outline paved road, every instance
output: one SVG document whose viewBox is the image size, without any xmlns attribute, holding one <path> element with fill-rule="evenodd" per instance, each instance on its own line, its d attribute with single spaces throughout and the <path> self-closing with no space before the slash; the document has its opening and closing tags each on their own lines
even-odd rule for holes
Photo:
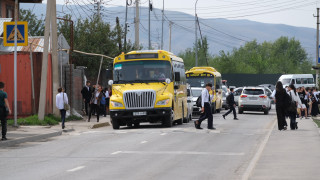
<svg viewBox="0 0 320 180">
<path fill-rule="evenodd" d="M 217 130 L 211 131 L 206 129 L 196 130 L 192 122 L 188 124 L 178 125 L 171 128 L 163 128 L 158 125 L 144 125 L 137 129 L 131 129 L 125 128 L 115 131 L 110 127 L 80 132 L 74 132 L 42 142 L 26 143 L 18 146 L 0 150 L 0 169 L 1 179 L 125 179 L 136 180 L 147 179 L 216 179 L 241 179 L 244 174 L 251 173 L 249 167 L 263 141 L 270 131 L 275 119 L 275 112 L 273 109 L 268 116 L 261 113 L 254 113 L 239 115 L 239 121 L 234 121 L 230 114 L 225 121 L 220 114 L 214 114 L 214 124 Z M 201 126 L 206 128 L 206 122 Z"/>
</svg>

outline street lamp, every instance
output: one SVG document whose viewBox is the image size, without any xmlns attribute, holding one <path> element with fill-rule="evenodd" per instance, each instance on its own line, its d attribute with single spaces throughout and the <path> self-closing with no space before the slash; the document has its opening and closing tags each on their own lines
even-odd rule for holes
<svg viewBox="0 0 320 180">
<path fill-rule="evenodd" d="M 195 65 L 197 68 L 198 64 L 198 52 L 197 37 L 197 17 L 196 8 L 198 0 L 196 0 L 195 5 Z"/>
</svg>

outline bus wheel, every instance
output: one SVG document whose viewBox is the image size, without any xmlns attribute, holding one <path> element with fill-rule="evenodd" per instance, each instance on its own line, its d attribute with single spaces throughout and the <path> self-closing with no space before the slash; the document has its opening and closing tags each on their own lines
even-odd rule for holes
<svg viewBox="0 0 320 180">
<path fill-rule="evenodd" d="M 172 127 L 173 123 L 174 116 L 174 112 L 175 111 L 171 110 L 171 114 L 165 117 L 162 124 L 166 127 Z"/>
<path fill-rule="evenodd" d="M 219 113 L 220 113 L 220 109 L 217 109 L 216 112 Z"/>
<path fill-rule="evenodd" d="M 120 128 L 119 121 L 116 119 L 112 119 L 112 125 L 113 129 L 119 129 Z"/>
<path fill-rule="evenodd" d="M 141 125 L 140 124 L 139 122 L 135 123 L 134 122 L 134 127 L 137 128 Z"/>
</svg>

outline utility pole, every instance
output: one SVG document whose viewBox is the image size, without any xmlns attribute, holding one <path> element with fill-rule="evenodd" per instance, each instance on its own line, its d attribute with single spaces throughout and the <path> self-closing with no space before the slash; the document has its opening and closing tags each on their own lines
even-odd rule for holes
<svg viewBox="0 0 320 180">
<path fill-rule="evenodd" d="M 15 13 L 14 20 L 15 18 L 14 40 L 14 126 L 18 127 L 17 126 L 17 30 L 18 12 L 18 0 L 15 0 Z"/>
<path fill-rule="evenodd" d="M 49 43 L 50 23 L 51 11 L 53 10 L 52 5 L 53 5 L 53 1 L 48 1 L 47 3 L 46 18 L 45 20 L 44 45 L 42 65 L 41 80 L 40 92 L 39 109 L 38 116 L 39 120 L 44 120 L 46 103 L 46 98 L 47 80 L 48 60 L 48 53 Z"/>
<path fill-rule="evenodd" d="M 127 49 L 127 25 L 128 27 L 127 20 L 128 6 L 128 0 L 126 0 L 126 7 L 125 22 L 125 26 L 124 41 L 124 50 L 126 53 Z"/>
<path fill-rule="evenodd" d="M 164 18 L 164 0 L 163 0 L 163 4 L 162 15 L 162 29 L 161 42 L 161 49 L 163 49 L 163 32 Z"/>
<path fill-rule="evenodd" d="M 135 25 L 135 49 L 139 50 L 137 49 L 139 49 L 139 21 L 140 23 L 139 16 L 139 0 L 136 0 L 136 10 Z"/>
<path fill-rule="evenodd" d="M 319 8 L 317 8 L 317 17 L 316 15 L 317 19 L 317 38 L 316 53 L 316 57 L 317 55 L 316 61 L 316 65 L 318 68 L 319 60 Z M 316 86 L 318 89 L 319 85 L 319 69 L 316 69 Z"/>
<path fill-rule="evenodd" d="M 59 87 L 59 67 L 58 58 L 57 45 L 58 47 L 57 39 L 58 41 L 57 32 L 57 28 L 56 9 L 56 0 L 51 0 L 52 2 L 52 9 L 53 7 L 51 14 L 51 24 L 52 30 L 51 35 L 52 43 L 51 47 L 52 51 L 52 83 L 53 81 L 52 88 L 52 95 L 53 99 L 55 98 L 57 94 L 57 90 Z M 59 116 L 59 109 L 56 108 L 56 102 L 57 101 L 53 100 L 53 114 L 57 116 Z"/>
<path fill-rule="evenodd" d="M 195 4 L 195 65 L 197 68 L 198 64 L 198 52 L 197 37 L 197 18 L 196 7 L 198 0 L 197 0 Z"/>
<path fill-rule="evenodd" d="M 150 26 L 151 28 L 150 19 L 150 11 L 152 11 L 152 5 L 150 4 L 150 0 L 149 1 L 149 12 L 148 10 L 149 14 L 149 20 L 148 27 L 149 25 L 148 30 L 148 49 L 151 50 L 151 33 Z"/>
<path fill-rule="evenodd" d="M 96 7 L 95 7 L 97 11 L 97 14 L 96 14 L 99 20 L 101 20 L 101 16 L 100 11 L 101 13 L 101 8 L 102 0 L 94 0 L 94 2 L 96 5 Z"/>
<path fill-rule="evenodd" d="M 171 43 L 172 29 L 172 24 L 173 24 L 170 20 L 169 27 L 169 52 L 171 52 Z"/>
</svg>

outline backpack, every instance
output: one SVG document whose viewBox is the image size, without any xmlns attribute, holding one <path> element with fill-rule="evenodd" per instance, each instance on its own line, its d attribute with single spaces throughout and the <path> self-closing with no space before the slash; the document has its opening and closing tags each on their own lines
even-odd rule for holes
<svg viewBox="0 0 320 180">
<path fill-rule="evenodd" d="M 230 104 L 231 98 L 231 94 L 229 94 L 226 98 L 226 104 Z"/>
<path fill-rule="evenodd" d="M 291 91 L 289 96 L 286 92 L 286 94 L 285 103 L 287 108 L 286 109 L 287 112 L 290 113 L 297 113 L 297 106 L 295 101 L 293 101 L 293 99 L 291 95 Z"/>
<path fill-rule="evenodd" d="M 196 103 L 197 108 L 198 107 L 202 107 L 202 96 L 201 95 L 197 98 Z"/>
</svg>

